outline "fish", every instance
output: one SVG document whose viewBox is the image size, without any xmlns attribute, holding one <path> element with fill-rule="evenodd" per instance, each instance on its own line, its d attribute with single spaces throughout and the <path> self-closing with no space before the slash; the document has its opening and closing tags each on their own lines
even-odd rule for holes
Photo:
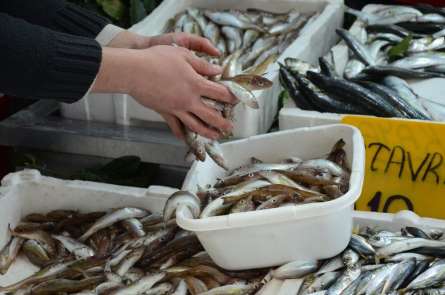
<svg viewBox="0 0 445 295">
<path fill-rule="evenodd" d="M 152 273 L 154 274 L 149 274 L 132 284 L 126 287 L 117 290 L 113 292 L 111 292 L 111 295 L 130 295 L 143 294 L 151 289 L 156 283 L 160 281 L 165 277 L 165 273 Z"/>
<path fill-rule="evenodd" d="M 383 80 L 384 84 L 392 89 L 409 104 L 419 112 L 423 114 L 427 119 L 431 119 L 431 117 L 422 105 L 418 97 L 409 86 L 407 82 L 399 77 L 393 76 L 386 76 Z"/>
<path fill-rule="evenodd" d="M 144 230 L 144 226 L 138 219 L 134 218 L 130 218 L 121 222 L 123 227 L 130 233 L 135 237 L 142 237 L 146 235 L 145 231 Z"/>
<path fill-rule="evenodd" d="M 232 81 L 226 81 L 222 80 L 224 81 L 219 81 L 217 82 L 227 87 L 234 96 L 240 101 L 247 106 L 253 109 L 259 109 L 259 104 L 256 98 L 251 91 L 250 91 L 238 84 Z"/>
<path fill-rule="evenodd" d="M 209 11 L 205 11 L 204 14 L 205 16 L 215 23 L 222 26 L 228 26 L 237 28 L 242 29 L 249 29 L 256 30 L 262 32 L 263 30 L 258 26 L 254 24 L 248 23 L 242 20 L 238 17 L 230 13 L 226 12 Z"/>
<path fill-rule="evenodd" d="M 79 259 L 91 257 L 95 256 L 95 254 L 94 250 L 90 247 L 86 245 L 81 243 L 74 239 L 66 236 L 60 235 L 52 235 L 53 238 L 61 243 L 69 252 L 73 254 Z"/>
<path fill-rule="evenodd" d="M 361 236 L 360 235 L 352 234 L 350 241 L 348 246 L 352 249 L 358 253 L 363 256 L 370 256 L 376 254 L 376 250 L 370 245 L 368 241 Z"/>
<path fill-rule="evenodd" d="M 370 109 L 370 113 L 378 116 L 385 117 L 397 116 L 398 113 L 395 111 L 391 104 L 385 101 L 378 95 L 361 86 L 356 83 L 339 78 L 327 77 L 317 73 L 312 72 L 308 72 L 307 76 L 309 80 L 328 93 L 332 92 L 341 93 L 345 99 L 349 98 L 354 101 L 358 101 L 359 100 L 363 107 L 366 107 Z"/>
<path fill-rule="evenodd" d="M 94 276 L 96 277 L 87 278 L 80 280 L 56 279 L 41 283 L 32 288 L 31 291 L 32 294 L 41 294 L 39 295 L 48 294 L 56 294 L 59 292 L 68 292 L 72 293 L 88 289 L 104 281 L 104 276 Z"/>
<path fill-rule="evenodd" d="M 339 36 L 343 39 L 348 46 L 351 51 L 353 52 L 355 57 L 366 65 L 368 66 L 370 65 L 374 65 L 375 61 L 369 51 L 364 44 L 363 44 L 358 40 L 350 33 L 346 30 L 342 29 L 337 29 L 336 31 Z"/>
<path fill-rule="evenodd" d="M 226 38 L 227 41 L 228 39 L 228 53 L 232 53 L 241 48 L 242 42 L 242 37 L 241 32 L 237 29 L 233 27 L 228 26 L 224 26 L 221 30 L 222 34 L 224 34 Z"/>
<path fill-rule="evenodd" d="M 293 261 L 282 266 L 272 271 L 272 276 L 277 279 L 293 279 L 300 278 L 316 270 L 318 266 L 318 261 Z"/>
<path fill-rule="evenodd" d="M 13 237 L 5 246 L 1 251 L 0 254 L 0 272 L 2 275 L 6 274 L 8 270 L 12 264 L 15 260 L 25 240 L 23 238 L 19 237 Z"/>
<path fill-rule="evenodd" d="M 400 285 L 408 278 L 415 269 L 416 265 L 416 260 L 412 258 L 399 262 L 392 270 L 389 276 L 387 277 L 382 290 L 382 294 L 386 294 L 392 291 L 399 289 Z"/>
<path fill-rule="evenodd" d="M 337 280 L 334 284 L 330 286 L 326 293 L 328 295 L 339 294 L 343 291 L 354 281 L 360 276 L 361 272 L 361 271 L 360 267 L 355 266 L 357 267 L 348 268 Z"/>
<path fill-rule="evenodd" d="M 56 245 L 52 237 L 46 232 L 42 230 L 32 230 L 20 231 L 18 232 L 14 230 L 9 229 L 12 236 L 15 237 L 20 237 L 24 239 L 29 239 L 38 241 L 49 255 L 52 257 L 55 257 L 57 252 Z"/>
<path fill-rule="evenodd" d="M 196 133 L 191 131 L 186 128 L 185 131 L 185 141 L 187 144 L 191 149 L 196 158 L 201 161 L 205 161 L 206 157 L 205 144 L 203 141 L 201 136 Z"/>
<path fill-rule="evenodd" d="M 116 274 L 121 277 L 125 275 L 129 270 L 131 268 L 141 259 L 143 254 L 144 254 L 145 249 L 142 247 L 135 249 L 124 258 L 119 264 L 116 268 Z"/>
<path fill-rule="evenodd" d="M 445 242 L 441 241 L 431 240 L 420 238 L 409 238 L 411 239 L 406 239 L 394 242 L 386 246 L 381 248 L 376 251 L 376 256 L 381 257 L 388 257 L 392 255 L 422 247 L 437 248 L 445 247 Z"/>
<path fill-rule="evenodd" d="M 249 48 L 255 41 L 260 35 L 260 33 L 256 30 L 249 29 L 244 32 L 242 42 L 242 46 L 245 48 Z"/>
<path fill-rule="evenodd" d="M 205 145 L 205 149 L 207 153 L 217 165 L 226 170 L 228 170 L 229 169 L 225 160 L 224 157 L 221 147 L 218 142 L 213 140 L 214 141 L 207 142 Z"/>
<path fill-rule="evenodd" d="M 258 75 L 241 74 L 239 75 L 233 76 L 227 79 L 234 82 L 240 85 L 246 89 L 251 91 L 256 90 L 260 90 L 270 88 L 273 84 L 273 82 L 268 79 Z"/>
<path fill-rule="evenodd" d="M 203 30 L 204 37 L 205 37 L 211 41 L 214 45 L 219 45 L 221 41 L 223 45 L 221 45 L 217 46 L 223 55 L 224 54 L 226 53 L 225 41 L 221 37 L 221 33 L 219 27 L 212 22 L 208 22 Z"/>
<path fill-rule="evenodd" d="M 164 209 L 163 217 L 165 222 L 171 219 L 176 210 L 180 206 L 186 206 L 191 212 L 193 217 L 196 218 L 200 215 L 201 211 L 201 202 L 199 198 L 195 195 L 187 191 L 177 191 L 170 196 L 165 204 Z"/>
<path fill-rule="evenodd" d="M 131 218 L 138 217 L 144 217 L 149 214 L 147 211 L 139 208 L 121 208 L 104 216 L 95 222 L 79 239 L 80 241 L 84 241 L 88 239 L 92 235 L 98 231 L 120 221 Z"/>
<path fill-rule="evenodd" d="M 51 260 L 51 258 L 45 250 L 40 244 L 40 243 L 34 240 L 27 240 L 23 243 L 22 250 L 22 251 L 31 263 L 41 267 L 46 266 Z"/>
<path fill-rule="evenodd" d="M 434 286 L 445 279 L 445 264 L 439 264 L 431 267 L 427 269 L 422 273 L 420 274 L 410 283 L 408 285 L 405 289 L 408 290 L 412 290 L 428 288 Z"/>
<path fill-rule="evenodd" d="M 241 74 L 242 70 L 241 65 L 239 58 L 240 58 L 242 51 L 238 50 L 233 53 L 227 58 L 228 62 L 227 63 L 224 67 L 224 70 L 222 75 L 222 79 L 231 79 L 231 78 Z"/>
</svg>

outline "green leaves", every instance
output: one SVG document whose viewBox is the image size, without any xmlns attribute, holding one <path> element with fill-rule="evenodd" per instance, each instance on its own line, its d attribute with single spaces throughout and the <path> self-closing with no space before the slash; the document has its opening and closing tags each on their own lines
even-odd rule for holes
<svg viewBox="0 0 445 295">
<path fill-rule="evenodd" d="M 410 36 L 405 37 L 401 42 L 391 48 L 388 53 L 389 59 L 392 61 L 399 58 L 403 57 L 409 48 L 411 42 L 413 37 L 411 36 L 413 35 L 408 35 Z"/>
<path fill-rule="evenodd" d="M 145 17 L 160 4 L 163 0 L 67 0 L 92 11 L 110 18 L 114 24 L 127 28 L 142 20 Z"/>
<path fill-rule="evenodd" d="M 106 14 L 115 20 L 119 20 L 122 19 L 125 14 L 126 10 L 126 7 L 122 0 L 96 0 L 98 5 L 100 5 Z"/>
<path fill-rule="evenodd" d="M 138 22 L 142 20 L 147 14 L 147 12 L 143 3 L 141 0 L 130 0 L 130 22 L 133 24 Z"/>
</svg>

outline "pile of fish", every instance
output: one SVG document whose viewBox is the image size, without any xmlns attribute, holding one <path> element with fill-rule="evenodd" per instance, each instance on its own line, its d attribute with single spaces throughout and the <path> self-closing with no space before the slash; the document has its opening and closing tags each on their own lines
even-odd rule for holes
<svg viewBox="0 0 445 295">
<path fill-rule="evenodd" d="M 440 9 L 421 4 L 415 7 L 403 6 L 387 6 L 381 5 L 371 13 L 347 8 L 346 12 L 353 14 L 359 19 L 349 32 L 340 28 L 337 32 L 349 49 L 349 58 L 344 69 L 340 69 L 336 63 L 332 53 L 319 60 L 319 66 L 314 66 L 299 60 L 289 58 L 281 68 L 280 82 L 300 109 L 325 112 L 372 115 L 384 117 L 396 117 L 427 120 L 445 120 L 444 111 L 445 105 L 426 98 L 420 98 L 409 86 L 405 79 L 425 79 L 437 77 L 445 77 L 445 56 L 442 51 L 445 47 L 445 13 Z"/>
<path fill-rule="evenodd" d="M 252 270 L 233 272 L 218 268 L 204 251 L 195 234 L 178 229 L 174 218 L 164 223 L 162 215 L 152 214 L 146 210 L 138 208 L 121 208 L 105 212 L 80 213 L 76 211 L 64 210 L 53 211 L 46 214 L 29 214 L 15 228 L 10 230 L 12 238 L 0 253 L 0 273 L 5 274 L 18 255 L 41 269 L 30 276 L 13 284 L 0 287 L 0 294 L 80 294 L 84 295 L 101 294 L 126 295 L 149 294 L 153 295 L 172 294 L 180 295 L 193 294 L 252 294 L 262 285 L 261 281 L 265 274 L 266 270 Z"/>
<path fill-rule="evenodd" d="M 298 36 L 304 32 L 305 28 L 318 17 L 318 13 L 314 14 L 304 14 L 294 10 L 283 13 L 274 13 L 251 8 L 245 11 L 235 10 L 216 10 L 189 8 L 184 12 L 180 13 L 169 21 L 167 32 L 185 32 L 198 35 L 208 39 L 221 51 L 221 57 L 213 62 L 224 66 L 232 58 L 236 58 L 238 62 L 237 74 L 245 73 L 250 74 L 262 74 L 267 68 Z"/>
<path fill-rule="evenodd" d="M 263 288 L 268 294 L 283 295 L 288 294 L 307 295 L 311 294 L 324 295 L 394 294 L 445 294 L 445 240 L 441 239 L 443 235 L 443 231 L 435 230 L 425 231 L 415 227 L 405 227 L 398 232 L 394 232 L 367 227 L 361 227 L 357 233 L 352 235 L 348 247 L 340 255 L 324 261 L 297 261 L 289 263 L 271 271 L 269 275 L 276 279 L 268 282 Z"/>
<path fill-rule="evenodd" d="M 168 219 L 172 217 L 179 204 L 185 204 L 190 210 L 194 218 L 205 218 L 213 216 L 274 208 L 288 206 L 302 205 L 308 203 L 329 201 L 339 197 L 348 191 L 350 174 L 346 161 L 346 153 L 343 148 L 346 143 L 340 139 L 334 146 L 326 159 L 321 159 L 304 160 L 294 157 L 280 163 L 264 163 L 254 157 L 251 164 L 243 166 L 231 171 L 228 176 L 218 180 L 211 189 L 199 188 L 197 195 L 185 191 L 174 194 L 170 197 L 164 210 L 164 217 Z"/>
<path fill-rule="evenodd" d="M 337 256 L 323 261 L 294 261 L 276 268 L 236 271 L 228 271 L 217 266 L 205 252 L 195 235 L 178 228 L 174 219 L 137 208 L 128 207 L 104 212 L 80 213 L 76 211 L 64 210 L 53 211 L 46 214 L 30 214 L 11 231 L 12 238 L 0 253 L 0 270 L 3 275 L 19 255 L 41 269 L 30 276 L 13 284 L 0 287 L 1 294 L 69 294 L 88 295 L 99 294 L 132 295 L 144 294 L 159 295 L 185 295 L 189 294 L 220 295 L 233 294 L 238 295 L 339 294 L 445 294 L 445 242 L 442 231 L 436 230 L 425 231 L 414 227 L 404 227 L 399 233 L 368 227 L 361 227 L 352 236 L 347 249 Z"/>
<path fill-rule="evenodd" d="M 210 62 L 221 65 L 224 70 L 221 76 L 209 78 L 226 86 L 241 103 L 253 109 L 258 109 L 259 105 L 257 99 L 252 91 L 265 89 L 272 86 L 272 82 L 265 78 L 261 77 L 266 71 L 269 65 L 274 62 L 277 58 L 298 36 L 307 24 L 313 21 L 318 15 L 305 15 L 293 10 L 288 13 L 273 13 L 252 9 L 245 12 L 234 10 L 217 11 L 189 8 L 184 12 L 179 14 L 169 21 L 167 32 L 186 32 L 199 35 L 208 38 L 220 51 L 222 55 L 218 58 L 201 55 Z M 185 130 L 186 141 L 191 151 L 190 156 L 204 162 L 207 154 L 222 168 L 226 168 L 224 158 L 217 142 L 209 140 L 189 130 Z M 219 102 L 203 97 L 202 99 L 205 104 L 219 112 L 226 119 L 233 120 L 233 105 Z"/>
</svg>

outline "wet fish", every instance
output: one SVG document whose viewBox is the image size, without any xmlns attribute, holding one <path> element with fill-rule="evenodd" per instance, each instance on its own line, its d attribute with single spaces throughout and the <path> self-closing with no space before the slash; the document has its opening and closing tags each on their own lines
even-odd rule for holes
<svg viewBox="0 0 445 295">
<path fill-rule="evenodd" d="M 249 107 L 253 109 L 259 109 L 259 104 L 256 98 L 251 91 L 248 90 L 236 83 L 231 81 L 219 81 L 219 83 L 227 87 L 236 98 L 244 104 Z"/>
<path fill-rule="evenodd" d="M 239 19 L 240 18 L 236 16 L 227 12 L 219 12 L 205 11 L 204 14 L 207 17 L 212 21 L 217 24 L 223 26 L 229 26 L 242 29 L 251 29 L 259 31 L 263 30 L 258 26 L 254 24 L 248 23 L 244 21 Z"/>
<path fill-rule="evenodd" d="M 272 276 L 277 279 L 294 279 L 303 277 L 303 276 L 316 270 L 318 266 L 317 261 L 293 261 L 278 268 L 272 271 Z"/>
<path fill-rule="evenodd" d="M 15 260 L 24 242 L 24 239 L 19 237 L 13 237 L 0 252 L 0 273 L 4 275 L 5 274 L 6 274 L 9 268 Z"/>
<path fill-rule="evenodd" d="M 146 210 L 135 208 L 122 208 L 117 210 L 106 215 L 98 220 L 91 226 L 89 230 L 82 235 L 79 239 L 80 241 L 84 241 L 88 239 L 92 235 L 98 231 L 120 221 L 135 217 L 143 217 L 149 214 Z"/>
</svg>

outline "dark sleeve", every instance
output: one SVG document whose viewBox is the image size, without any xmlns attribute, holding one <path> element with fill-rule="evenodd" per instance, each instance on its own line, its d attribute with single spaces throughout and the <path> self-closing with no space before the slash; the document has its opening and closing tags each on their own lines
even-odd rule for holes
<svg viewBox="0 0 445 295">
<path fill-rule="evenodd" d="M 65 102 L 72 102 L 84 96 L 93 82 L 99 69 L 102 55 L 102 50 L 99 44 L 93 39 L 53 31 L 10 16 L 0 12 L 0 93 L 26 98 L 41 99 L 53 99 Z"/>
<path fill-rule="evenodd" d="M 62 0 L 0 0 L 0 12 L 8 14 L 17 18 L 21 18 L 31 23 L 49 28 L 58 31 L 85 37 L 95 38 L 99 33 L 110 21 L 87 10 Z"/>
</svg>

